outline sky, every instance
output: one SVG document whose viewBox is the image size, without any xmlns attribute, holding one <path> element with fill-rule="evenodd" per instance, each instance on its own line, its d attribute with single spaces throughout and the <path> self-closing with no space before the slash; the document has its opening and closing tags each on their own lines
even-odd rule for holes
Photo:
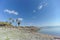
<svg viewBox="0 0 60 40">
<path fill-rule="evenodd" d="M 19 18 L 21 21 L 21 25 L 24 26 L 60 26 L 60 0 L 0 0 L 0 21 L 8 21 L 8 18 L 12 18 L 15 19 Z"/>
</svg>

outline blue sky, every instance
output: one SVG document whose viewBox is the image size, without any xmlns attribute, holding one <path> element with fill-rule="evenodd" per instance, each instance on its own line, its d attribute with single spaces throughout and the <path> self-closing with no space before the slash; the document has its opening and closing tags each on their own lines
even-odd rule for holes
<svg viewBox="0 0 60 40">
<path fill-rule="evenodd" d="M 13 19 L 19 18 L 23 20 L 21 20 L 21 25 L 26 26 L 26 25 L 31 26 L 31 25 L 36 26 L 60 26 L 60 0 L 0 0 L 0 21 L 7 21 L 9 17 L 10 18 L 14 18 Z"/>
</svg>

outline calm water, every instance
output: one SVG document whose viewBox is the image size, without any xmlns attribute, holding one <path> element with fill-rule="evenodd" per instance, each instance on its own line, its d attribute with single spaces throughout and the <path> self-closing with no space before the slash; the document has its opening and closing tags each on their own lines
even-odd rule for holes
<svg viewBox="0 0 60 40">
<path fill-rule="evenodd" d="M 44 34 L 55 35 L 60 36 L 60 27 L 54 27 L 50 28 L 44 28 L 39 31 L 39 32 Z"/>
</svg>

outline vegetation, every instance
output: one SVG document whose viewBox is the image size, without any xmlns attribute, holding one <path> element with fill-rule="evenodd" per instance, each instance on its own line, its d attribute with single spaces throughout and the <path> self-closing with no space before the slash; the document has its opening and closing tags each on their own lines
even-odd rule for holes
<svg viewBox="0 0 60 40">
<path fill-rule="evenodd" d="M 16 19 L 16 21 L 18 25 L 19 27 L 20 25 L 20 20 L 18 19 Z"/>
<path fill-rule="evenodd" d="M 18 19 L 15 20 L 11 18 L 9 18 L 9 22 L 10 24 L 17 23 L 18 26 L 20 26 L 20 20 Z"/>
<path fill-rule="evenodd" d="M 0 22 L 0 26 L 12 26 L 10 23 L 6 22 Z"/>
<path fill-rule="evenodd" d="M 9 23 L 12 24 L 16 21 L 15 20 L 11 18 L 9 18 Z"/>
<path fill-rule="evenodd" d="M 22 28 L 23 29 L 31 31 L 31 32 L 34 31 L 34 32 L 37 32 L 40 29 L 34 26 L 25 26 L 24 28 L 23 26 L 20 26 L 21 23 L 21 20 L 18 19 L 14 20 L 15 19 L 9 18 L 9 22 L 0 22 L 0 26 L 6 26 L 6 27 L 15 27 L 12 25 L 13 23 L 17 23 L 18 26 L 17 28 L 20 29 Z M 20 27 L 19 26 L 20 26 Z M 15 28 L 16 28 L 16 27 Z"/>
</svg>

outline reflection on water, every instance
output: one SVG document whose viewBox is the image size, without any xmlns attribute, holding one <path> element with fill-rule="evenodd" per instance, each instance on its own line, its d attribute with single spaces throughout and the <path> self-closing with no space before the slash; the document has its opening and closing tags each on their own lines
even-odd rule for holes
<svg viewBox="0 0 60 40">
<path fill-rule="evenodd" d="M 54 35 L 60 36 L 60 27 L 51 27 L 53 28 L 48 28 L 42 29 L 38 32 L 45 34 Z"/>
</svg>

